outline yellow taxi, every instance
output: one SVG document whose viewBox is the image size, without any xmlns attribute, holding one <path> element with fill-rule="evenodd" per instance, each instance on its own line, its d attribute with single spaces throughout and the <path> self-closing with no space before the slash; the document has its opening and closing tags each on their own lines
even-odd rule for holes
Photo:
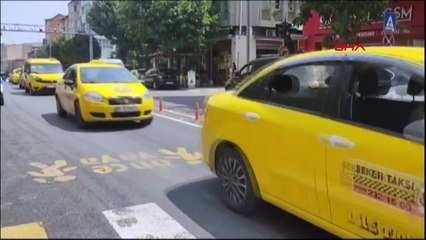
<svg viewBox="0 0 426 240">
<path fill-rule="evenodd" d="M 24 71 L 23 76 L 21 80 L 21 87 L 24 88 L 26 93 L 33 95 L 38 92 L 49 92 L 54 93 L 56 84 L 63 76 L 63 67 L 60 61 L 56 59 L 52 58 L 35 58 L 26 60 L 24 64 Z"/>
<path fill-rule="evenodd" d="M 22 68 L 17 68 L 13 70 L 10 77 L 10 82 L 14 84 L 18 84 L 22 73 Z"/>
<path fill-rule="evenodd" d="M 82 63 L 75 64 L 68 68 L 63 77 L 58 83 L 56 87 L 56 97 L 57 113 L 59 117 L 65 117 L 68 113 L 75 116 L 78 127 L 82 128 L 87 126 L 91 122 L 122 121 L 139 121 L 141 126 L 147 126 L 152 122 L 154 113 L 154 100 L 147 88 L 142 84 L 125 68 L 117 64 L 93 63 Z"/>
<path fill-rule="evenodd" d="M 248 76 L 246 82 L 234 91 L 210 96 L 205 101 L 205 109 L 202 132 L 202 144 L 205 161 L 220 180 L 224 202 L 232 210 L 242 213 L 252 213 L 263 199 L 338 236 L 345 238 L 424 238 L 424 48 L 406 47 L 366 47 L 365 51 L 343 52 L 328 50 L 296 55 L 270 64 Z"/>
</svg>

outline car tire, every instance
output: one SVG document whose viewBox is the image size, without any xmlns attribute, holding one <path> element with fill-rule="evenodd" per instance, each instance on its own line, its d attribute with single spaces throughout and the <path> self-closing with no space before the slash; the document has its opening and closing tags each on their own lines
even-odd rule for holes
<svg viewBox="0 0 426 240">
<path fill-rule="evenodd" d="M 138 124 L 138 127 L 142 128 L 147 126 L 151 124 L 153 120 L 153 118 L 148 119 L 140 120 Z"/>
<path fill-rule="evenodd" d="M 65 118 L 67 115 L 67 113 L 63 108 L 58 97 L 56 95 L 55 97 L 56 101 L 57 115 L 61 118 Z"/>
<path fill-rule="evenodd" d="M 219 148 L 216 154 L 216 172 L 221 184 L 221 194 L 227 207 L 236 212 L 242 214 L 252 214 L 262 201 L 255 193 L 253 188 L 254 184 L 251 180 L 249 173 L 240 153 L 237 149 L 229 146 Z"/>
<path fill-rule="evenodd" d="M 75 102 L 75 106 L 74 104 L 75 110 L 75 115 L 76 123 L 78 128 L 83 129 L 87 127 L 88 126 L 87 122 L 83 119 L 83 116 L 82 116 L 79 102 Z"/>
</svg>

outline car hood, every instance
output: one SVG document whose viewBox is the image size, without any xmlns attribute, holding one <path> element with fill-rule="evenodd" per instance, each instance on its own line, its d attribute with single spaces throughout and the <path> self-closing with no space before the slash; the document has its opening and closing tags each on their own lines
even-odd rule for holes
<svg viewBox="0 0 426 240">
<path fill-rule="evenodd" d="M 42 79 L 42 80 L 53 81 L 57 81 L 61 79 L 63 77 L 64 73 L 56 73 L 44 74 L 40 74 L 32 73 L 31 76 L 34 77 L 38 77 Z"/>
<path fill-rule="evenodd" d="M 106 98 L 112 97 L 125 96 L 136 96 L 143 97 L 146 92 L 148 91 L 146 87 L 144 87 L 144 85 L 139 82 L 140 83 L 109 83 L 105 84 L 101 83 L 87 84 L 82 84 L 83 93 L 84 92 L 95 92 L 101 95 Z"/>
</svg>

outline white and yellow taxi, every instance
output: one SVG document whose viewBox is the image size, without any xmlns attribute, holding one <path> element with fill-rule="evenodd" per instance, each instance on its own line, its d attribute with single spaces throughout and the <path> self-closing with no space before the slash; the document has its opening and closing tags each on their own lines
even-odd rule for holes
<svg viewBox="0 0 426 240">
<path fill-rule="evenodd" d="M 361 52 L 338 52 L 330 50 L 301 54 L 280 60 L 253 73 L 241 87 L 234 91 L 211 96 L 206 101 L 202 138 L 204 160 L 220 179 L 224 201 L 232 210 L 245 213 L 257 210 L 257 203 L 262 199 L 279 207 L 343 238 L 411 238 L 424 239 L 424 96 L 424 48 L 406 47 L 369 47 Z"/>
<path fill-rule="evenodd" d="M 56 59 L 52 58 L 34 58 L 26 60 L 24 66 L 23 75 L 20 80 L 20 86 L 24 88 L 26 93 L 33 95 L 38 92 L 47 92 L 54 93 L 56 84 L 63 76 L 63 67 L 60 61 Z"/>
<path fill-rule="evenodd" d="M 72 65 L 65 73 L 62 80 L 59 81 L 56 87 L 56 97 L 57 113 L 59 117 L 64 117 L 68 114 L 75 115 L 78 127 L 85 127 L 90 122 L 125 121 L 139 121 L 142 127 L 148 125 L 152 122 L 154 114 L 154 101 L 147 88 L 143 85 L 125 68 L 117 64 L 95 63 L 83 63 Z"/>
</svg>

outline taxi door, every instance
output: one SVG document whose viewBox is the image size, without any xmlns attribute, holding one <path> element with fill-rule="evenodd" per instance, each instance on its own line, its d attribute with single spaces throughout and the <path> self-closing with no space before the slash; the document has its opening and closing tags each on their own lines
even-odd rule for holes
<svg viewBox="0 0 426 240">
<path fill-rule="evenodd" d="M 66 85 L 63 80 L 72 80 L 76 81 L 76 72 L 74 67 L 70 67 L 65 73 L 63 78 L 60 82 L 57 87 L 57 94 L 61 102 L 62 106 L 67 112 L 74 113 L 74 104 L 75 96 L 74 91 L 75 85 L 73 86 Z"/>
<path fill-rule="evenodd" d="M 424 97 L 417 102 L 412 100 L 412 96 L 404 95 L 407 91 L 407 84 L 413 72 L 391 62 L 387 63 L 385 59 L 370 59 L 368 63 L 359 61 L 348 64 L 347 71 L 351 77 L 342 82 L 340 94 L 340 106 L 336 114 L 332 130 L 322 133 L 322 138 L 327 144 L 327 180 L 332 222 L 348 234 L 353 234 L 363 238 L 424 238 L 424 143 L 414 142 L 404 138 L 402 134 L 390 129 L 398 124 L 399 119 L 409 119 L 424 118 Z M 361 78 L 360 73 L 366 67 L 377 72 Z M 377 81 L 375 85 L 364 86 L 361 82 L 363 78 L 368 78 L 368 84 Z M 409 108 L 416 108 L 417 114 L 422 111 L 416 118 L 413 111 Z M 364 90 L 369 91 L 373 90 L 370 95 L 363 95 Z M 390 84 L 383 88 L 375 86 L 385 86 L 386 80 Z M 390 95 L 397 91 L 398 95 Z M 385 76 L 387 71 L 389 79 Z"/>
</svg>

